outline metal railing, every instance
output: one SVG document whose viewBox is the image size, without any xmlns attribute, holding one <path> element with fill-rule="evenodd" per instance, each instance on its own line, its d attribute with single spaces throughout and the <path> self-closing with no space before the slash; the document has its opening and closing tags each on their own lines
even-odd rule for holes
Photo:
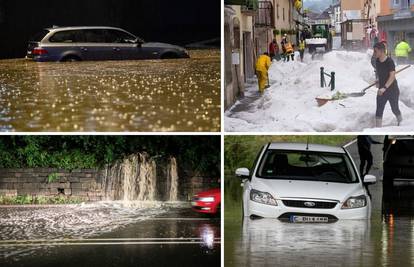
<svg viewBox="0 0 414 267">
<path fill-rule="evenodd" d="M 258 9 L 259 5 L 259 0 L 226 0 L 223 2 L 227 5 L 238 5 L 242 6 L 242 10 L 248 10 L 255 11 Z"/>
</svg>

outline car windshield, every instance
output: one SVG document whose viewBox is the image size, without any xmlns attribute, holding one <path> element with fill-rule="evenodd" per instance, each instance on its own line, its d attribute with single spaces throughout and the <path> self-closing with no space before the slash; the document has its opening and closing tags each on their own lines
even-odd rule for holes
<svg viewBox="0 0 414 267">
<path fill-rule="evenodd" d="M 256 176 L 260 178 L 273 179 L 305 180 L 314 181 L 332 182 L 343 183 L 355 183 L 359 181 L 350 160 L 346 154 L 322 152 L 304 151 L 267 150 L 260 163 Z"/>
<path fill-rule="evenodd" d="M 40 42 L 49 32 L 48 30 L 44 30 L 42 31 L 37 33 L 29 39 L 31 40 L 29 41 L 36 42 Z"/>
</svg>

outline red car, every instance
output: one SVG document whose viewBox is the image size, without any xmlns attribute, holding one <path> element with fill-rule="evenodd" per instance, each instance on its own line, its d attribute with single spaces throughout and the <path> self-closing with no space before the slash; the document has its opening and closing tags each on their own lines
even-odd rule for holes
<svg viewBox="0 0 414 267">
<path fill-rule="evenodd" d="M 218 216 L 220 212 L 221 198 L 221 190 L 220 188 L 217 188 L 201 192 L 193 196 L 191 204 L 194 211 L 207 214 L 218 214 Z"/>
</svg>

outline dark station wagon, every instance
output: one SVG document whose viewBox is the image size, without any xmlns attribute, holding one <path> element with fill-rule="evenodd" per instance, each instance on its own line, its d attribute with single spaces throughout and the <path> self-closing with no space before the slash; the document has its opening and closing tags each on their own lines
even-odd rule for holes
<svg viewBox="0 0 414 267">
<path fill-rule="evenodd" d="M 162 43 L 146 42 L 132 34 L 120 28 L 108 27 L 55 27 L 51 28 L 47 28 L 34 36 L 29 42 L 27 52 L 27 58 L 40 62 L 49 61 L 70 61 L 93 60 L 124 60 L 147 59 L 161 59 L 184 58 L 189 58 L 188 52 L 183 47 Z"/>
</svg>

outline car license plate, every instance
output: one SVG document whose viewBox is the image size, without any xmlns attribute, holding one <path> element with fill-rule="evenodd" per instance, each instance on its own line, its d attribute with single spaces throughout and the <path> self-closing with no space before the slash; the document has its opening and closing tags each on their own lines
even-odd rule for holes
<svg viewBox="0 0 414 267">
<path fill-rule="evenodd" d="M 329 221 L 328 217 L 324 217 L 308 216 L 291 216 L 290 218 L 290 222 L 297 223 L 326 223 Z"/>
</svg>

